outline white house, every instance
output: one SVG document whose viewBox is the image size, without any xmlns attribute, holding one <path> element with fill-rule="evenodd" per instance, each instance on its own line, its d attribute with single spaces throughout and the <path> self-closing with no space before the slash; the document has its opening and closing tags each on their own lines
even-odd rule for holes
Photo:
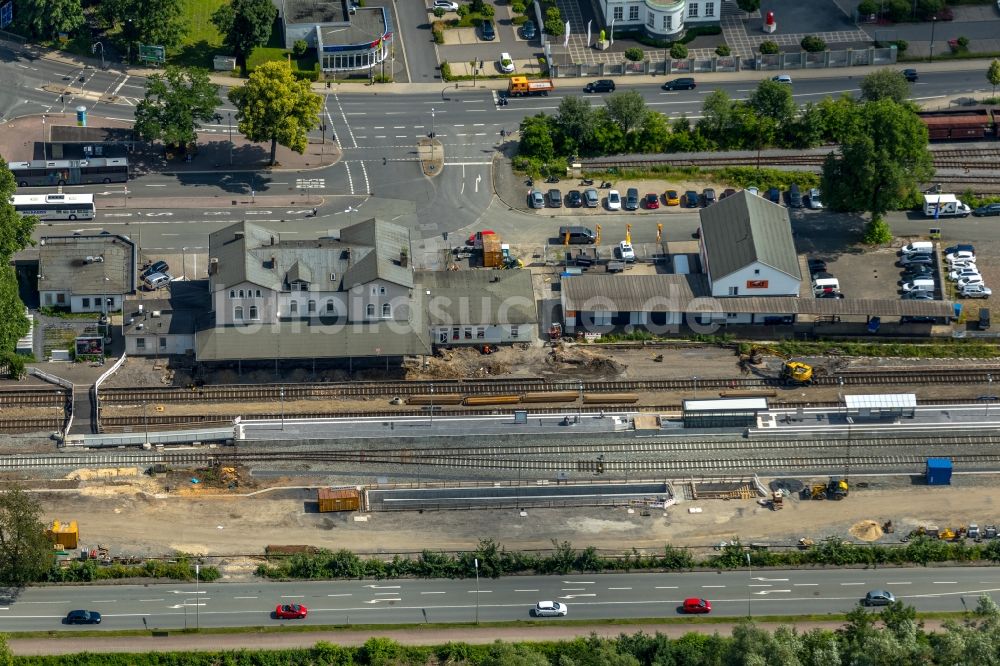
<svg viewBox="0 0 1000 666">
<path fill-rule="evenodd" d="M 530 272 L 525 270 L 475 270 L 471 271 L 419 271 L 416 275 L 417 288 L 422 291 L 427 312 L 427 322 L 432 343 L 441 346 L 457 346 L 530 342 L 537 337 L 537 313 Z"/>
<path fill-rule="evenodd" d="M 657 39 L 675 39 L 682 35 L 686 28 L 696 25 L 717 24 L 720 20 L 723 3 L 731 0 L 599 0 L 599 5 L 604 17 L 605 25 L 609 27 L 613 25 L 615 30 L 641 30 L 650 37 Z"/>
<path fill-rule="evenodd" d="M 74 313 L 105 313 L 120 310 L 124 296 L 135 291 L 137 279 L 135 244 L 127 236 L 104 234 L 42 237 L 39 242 L 38 285 L 41 306 L 66 309 Z"/>
</svg>

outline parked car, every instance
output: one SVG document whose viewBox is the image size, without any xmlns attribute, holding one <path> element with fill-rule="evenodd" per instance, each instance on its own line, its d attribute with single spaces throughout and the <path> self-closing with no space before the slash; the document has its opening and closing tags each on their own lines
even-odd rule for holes
<svg viewBox="0 0 1000 666">
<path fill-rule="evenodd" d="M 985 284 L 970 284 L 965 287 L 957 290 L 958 295 L 963 298 L 989 298 L 991 295 L 991 289 L 985 286 Z"/>
<path fill-rule="evenodd" d="M 579 190 L 572 190 L 568 192 L 567 199 L 567 206 L 576 208 L 577 207 L 581 207 L 583 203 L 583 198 Z"/>
<path fill-rule="evenodd" d="M 758 188 L 754 186 L 751 186 L 747 188 L 746 189 L 747 192 L 756 196 L 760 196 L 760 192 Z"/>
<path fill-rule="evenodd" d="M 621 259 L 626 262 L 634 262 L 636 257 L 633 246 L 628 242 L 623 240 L 619 243 L 618 252 Z"/>
<path fill-rule="evenodd" d="M 827 269 L 827 264 L 824 260 L 818 259 L 808 259 L 808 265 L 809 271 L 812 275 L 818 272 L 825 272 Z"/>
<path fill-rule="evenodd" d="M 674 190 L 667 190 L 664 195 L 664 199 L 667 206 L 672 206 L 680 204 L 680 198 L 678 192 Z"/>
<path fill-rule="evenodd" d="M 989 329 L 991 324 L 990 311 L 988 308 L 979 308 L 979 315 L 978 328 L 981 330 L 985 330 Z"/>
<path fill-rule="evenodd" d="M 143 278 L 143 283 L 148 290 L 155 290 L 166 285 L 171 281 L 171 277 L 168 273 L 157 272 L 149 275 Z"/>
<path fill-rule="evenodd" d="M 529 194 L 529 202 L 531 207 L 535 209 L 541 209 L 545 207 L 545 198 L 543 194 L 538 190 L 532 190 Z"/>
<path fill-rule="evenodd" d="M 694 78 L 688 77 L 682 77 L 666 82 L 661 86 L 663 90 L 673 91 L 674 90 L 690 90 L 696 88 L 696 83 Z"/>
<path fill-rule="evenodd" d="M 824 207 L 821 198 L 821 194 L 820 190 L 816 188 L 811 188 L 808 195 L 809 207 L 811 209 L 823 209 Z"/>
<path fill-rule="evenodd" d="M 584 89 L 584 92 L 589 93 L 599 93 L 614 92 L 616 88 L 614 80 L 608 79 L 603 79 L 587 83 Z"/>
<path fill-rule="evenodd" d="M 803 208 L 803 199 L 800 188 L 797 184 L 793 183 L 790 187 L 788 195 L 789 207 L 796 208 Z"/>
<path fill-rule="evenodd" d="M 523 39 L 527 40 L 531 40 L 535 38 L 537 33 L 537 29 L 535 24 L 532 20 L 528 20 L 522 25 L 521 30 L 521 35 Z"/>
<path fill-rule="evenodd" d="M 781 191 L 777 188 L 770 188 L 767 193 L 767 198 L 773 203 L 781 205 Z"/>
<path fill-rule="evenodd" d="M 952 263 L 960 261 L 970 261 L 974 262 L 976 258 L 974 252 L 967 250 L 958 250 L 946 254 L 945 259 L 948 263 Z"/>
<path fill-rule="evenodd" d="M 101 614 L 97 611 L 77 610 L 73 610 L 68 613 L 64 619 L 64 623 L 69 624 L 100 624 L 102 620 Z"/>
<path fill-rule="evenodd" d="M 735 194 L 736 194 L 736 190 L 732 188 L 726 188 L 723 192 L 719 197 L 720 200 L 724 199 Z"/>
<path fill-rule="evenodd" d="M 684 207 L 689 208 L 697 208 L 699 205 L 699 196 L 697 192 L 693 191 L 686 191 L 684 195 Z"/>
<path fill-rule="evenodd" d="M 895 602 L 895 597 L 891 592 L 881 589 L 877 589 L 868 592 L 862 603 L 866 606 L 883 606 L 891 604 Z"/>
<path fill-rule="evenodd" d="M 683 601 L 682 608 L 683 612 L 687 614 L 705 614 L 710 613 L 712 609 L 710 601 L 698 598 L 688 598 Z"/>
<path fill-rule="evenodd" d="M 931 292 L 924 290 L 916 290 L 907 292 L 902 295 L 902 300 L 934 300 L 934 296 Z"/>
<path fill-rule="evenodd" d="M 908 82 L 915 82 L 919 79 L 917 69 L 907 68 L 909 69 L 904 69 L 901 73 Z"/>
<path fill-rule="evenodd" d="M 972 213 L 975 216 L 1000 216 L 1000 203 L 991 203 L 974 209 Z"/>
<path fill-rule="evenodd" d="M 562 207 L 562 199 L 561 190 L 553 188 L 548 191 L 547 196 L 549 206 L 554 208 L 558 208 Z"/>
<path fill-rule="evenodd" d="M 816 296 L 817 298 L 840 299 L 844 299 L 844 294 L 838 291 L 834 291 L 825 291 L 821 293 Z"/>
<path fill-rule="evenodd" d="M 905 282 L 901 285 L 901 289 L 904 293 L 916 291 L 932 291 L 935 285 L 935 281 L 930 278 L 922 278 L 918 279 L 914 279 L 913 281 Z"/>
<path fill-rule="evenodd" d="M 166 273 L 169 269 L 169 265 L 164 261 L 160 260 L 155 262 L 143 271 L 139 277 L 143 279 L 155 273 Z"/>
<path fill-rule="evenodd" d="M 957 281 L 963 278 L 980 275 L 978 268 L 974 266 L 966 266 L 951 271 L 948 275 L 948 279 L 952 281 Z"/>
<path fill-rule="evenodd" d="M 432 9 L 436 9 L 440 8 L 449 11 L 458 11 L 458 3 L 451 0 L 434 0 L 432 7 Z"/>
<path fill-rule="evenodd" d="M 537 617 L 567 616 L 568 610 L 567 605 L 559 602 L 547 601 L 538 601 L 532 611 L 533 615 Z"/>
<path fill-rule="evenodd" d="M 910 254 L 901 257 L 898 263 L 903 266 L 907 266 L 915 264 L 932 265 L 935 263 L 935 258 L 929 254 Z"/>
<path fill-rule="evenodd" d="M 487 19 L 482 21 L 481 26 L 481 36 L 484 41 L 494 41 L 496 37 L 495 27 L 492 21 Z"/>
<path fill-rule="evenodd" d="M 714 189 L 710 188 L 704 188 L 702 194 L 702 198 L 703 202 L 706 207 L 711 205 L 717 202 L 716 193 Z"/>
<path fill-rule="evenodd" d="M 931 266 L 923 265 L 911 265 L 902 273 L 900 283 L 907 281 L 911 281 L 915 279 L 929 278 L 934 276 L 934 271 Z"/>
<path fill-rule="evenodd" d="M 789 74 L 780 74 L 775 76 L 771 80 L 778 83 L 788 85 L 792 85 L 792 80 Z"/>
<path fill-rule="evenodd" d="M 608 210 L 621 210 L 622 204 L 620 193 L 616 190 L 612 189 L 608 191 L 607 206 Z"/>
<path fill-rule="evenodd" d="M 983 276 L 979 275 L 972 275 L 959 279 L 956 284 L 959 289 L 962 289 L 969 285 L 974 284 L 984 284 Z"/>
<path fill-rule="evenodd" d="M 598 191 L 594 188 L 587 188 L 584 192 L 584 201 L 587 208 L 595 208 L 599 206 L 600 198 Z"/>
<path fill-rule="evenodd" d="M 500 68 L 503 73 L 511 73 L 515 72 L 515 67 L 512 59 L 509 53 L 503 52 L 500 57 Z"/>
<path fill-rule="evenodd" d="M 628 188 L 626 194 L 624 205 L 624 209 L 632 211 L 639 209 L 639 194 L 637 188 Z"/>
<path fill-rule="evenodd" d="M 944 253 L 945 255 L 952 254 L 959 251 L 966 251 L 970 252 L 974 254 L 975 250 L 974 246 L 970 244 L 957 244 L 945 248 Z"/>
<path fill-rule="evenodd" d="M 300 604 L 280 604 L 276 606 L 275 613 L 275 617 L 278 619 L 304 619 L 308 613 L 308 609 L 304 606 Z"/>
<path fill-rule="evenodd" d="M 659 208 L 659 196 L 655 193 L 648 193 L 645 197 L 645 207 L 650 210 L 654 210 Z"/>
</svg>

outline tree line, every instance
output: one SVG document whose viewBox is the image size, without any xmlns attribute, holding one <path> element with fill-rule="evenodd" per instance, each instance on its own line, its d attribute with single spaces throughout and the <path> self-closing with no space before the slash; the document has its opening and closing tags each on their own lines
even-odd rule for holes
<svg viewBox="0 0 1000 666">
<path fill-rule="evenodd" d="M 117 653 L 83 653 L 74 655 L 13 657 L 0 637 L 0 663 L 29 666 L 243 666 L 700 666 L 897 666 L 901 664 L 928 666 L 995 666 L 1000 664 L 1000 610 L 988 596 L 981 596 L 974 608 L 959 619 L 947 620 L 940 631 L 927 631 L 913 609 L 898 601 L 876 613 L 859 606 L 850 612 L 840 630 L 817 628 L 801 631 L 793 626 L 780 626 L 771 632 L 747 620 L 738 621 L 729 635 L 690 632 L 677 639 L 658 633 L 619 634 L 615 639 L 592 635 L 571 640 L 539 642 L 496 642 L 480 646 L 458 641 L 436 646 L 405 646 L 386 637 L 372 637 L 359 647 L 346 647 L 323 641 L 302 649 L 127 654 Z"/>
</svg>

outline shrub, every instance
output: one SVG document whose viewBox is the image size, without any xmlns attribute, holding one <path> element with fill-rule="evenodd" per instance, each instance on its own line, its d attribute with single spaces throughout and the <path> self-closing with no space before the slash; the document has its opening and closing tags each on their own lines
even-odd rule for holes
<svg viewBox="0 0 1000 666">
<path fill-rule="evenodd" d="M 968 50 L 970 41 L 966 36 L 961 36 L 956 39 L 956 42 L 960 50 Z"/>
<path fill-rule="evenodd" d="M 685 59 L 688 57 L 688 49 L 684 44 L 676 43 L 671 46 L 670 50 L 670 54 L 671 58 L 676 60 Z"/>
<path fill-rule="evenodd" d="M 437 21 L 432 24 L 432 32 L 435 44 L 444 44 L 444 32 L 445 28 L 444 23 L 440 21 Z"/>
<path fill-rule="evenodd" d="M 492 19 L 495 15 L 495 10 L 494 5 L 486 4 L 480 13 L 482 17 L 488 19 Z"/>
<path fill-rule="evenodd" d="M 511 4 L 511 11 L 517 14 L 521 14 L 525 13 L 526 8 L 526 4 L 520 0 L 515 0 Z"/>
<path fill-rule="evenodd" d="M 628 60 L 635 62 L 641 61 L 644 57 L 644 53 L 642 49 L 637 47 L 631 47 L 626 49 L 624 53 L 624 57 Z"/>
<path fill-rule="evenodd" d="M 912 15 L 912 4 L 910 0 L 888 0 L 885 6 L 887 15 L 892 21 L 897 22 L 905 20 Z"/>
<path fill-rule="evenodd" d="M 452 74 L 450 69 L 450 65 L 447 61 L 443 61 L 440 65 L 441 78 L 445 81 L 449 81 L 452 80 Z"/>
<path fill-rule="evenodd" d="M 560 36 L 564 34 L 565 27 L 564 23 L 561 18 L 550 19 L 545 19 L 544 28 L 547 33 L 553 36 Z"/>
<path fill-rule="evenodd" d="M 551 19 L 556 19 L 561 20 L 561 13 L 558 7 L 549 7 L 545 12 L 546 20 Z"/>
<path fill-rule="evenodd" d="M 725 44 L 722 44 L 717 47 L 715 51 L 716 55 L 722 57 L 731 56 L 731 50 L 729 46 Z"/>
<path fill-rule="evenodd" d="M 807 35 L 801 40 L 800 45 L 802 49 L 808 52 L 821 52 L 826 50 L 827 46 L 825 41 L 820 37 L 813 35 Z"/>
<path fill-rule="evenodd" d="M 879 9 L 879 5 L 873 0 L 864 0 L 858 5 L 857 10 L 861 16 L 869 16 L 877 13 Z"/>
<path fill-rule="evenodd" d="M 299 57 L 303 56 L 306 52 L 308 48 L 308 43 L 303 39 L 299 39 L 294 41 L 293 45 L 292 52 L 294 56 Z"/>
<path fill-rule="evenodd" d="M 892 44 L 896 45 L 897 51 L 897 55 L 902 55 L 907 50 L 908 46 L 908 42 L 905 40 L 899 39 L 901 40 L 895 40 Z"/>
<path fill-rule="evenodd" d="M 458 8 L 457 13 L 460 19 L 463 19 L 470 15 L 471 10 L 470 6 L 466 4 L 460 4 Z"/>
<path fill-rule="evenodd" d="M 885 245 L 892 241 L 893 236 L 891 229 L 884 219 L 880 218 L 874 218 L 865 226 L 864 243 L 871 245 Z"/>
<path fill-rule="evenodd" d="M 442 18 L 445 16 L 446 12 L 445 8 L 440 7 L 435 7 L 433 11 L 434 16 L 438 18 Z"/>
<path fill-rule="evenodd" d="M 776 54 L 780 52 L 779 46 L 775 41 L 766 40 L 761 43 L 759 47 L 760 53 L 765 54 Z"/>
</svg>

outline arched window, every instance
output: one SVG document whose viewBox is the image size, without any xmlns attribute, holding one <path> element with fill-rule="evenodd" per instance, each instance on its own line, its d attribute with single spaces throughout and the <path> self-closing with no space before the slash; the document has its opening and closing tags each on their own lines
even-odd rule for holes
<svg viewBox="0 0 1000 666">
<path fill-rule="evenodd" d="M 236 306 L 234 309 L 234 320 L 242 320 L 244 316 L 244 310 L 242 306 Z"/>
<path fill-rule="evenodd" d="M 297 301 L 292 300 L 294 301 L 290 301 L 290 314 L 294 314 L 293 315 L 298 313 L 298 306 Z"/>
<path fill-rule="evenodd" d="M 382 305 L 382 318 L 391 318 L 391 305 L 387 303 Z"/>
<path fill-rule="evenodd" d="M 235 298 L 236 296 L 236 291 L 231 289 L 230 292 L 230 298 Z"/>
<path fill-rule="evenodd" d="M 238 293 L 240 299 L 245 297 L 245 293 L 243 289 L 240 289 Z"/>
<path fill-rule="evenodd" d="M 374 304 L 368 304 L 366 308 L 366 313 L 368 317 L 374 317 L 375 315 L 375 308 Z"/>
<path fill-rule="evenodd" d="M 252 304 L 249 308 L 249 318 L 252 320 L 259 320 L 258 307 Z"/>
<path fill-rule="evenodd" d="M 258 288 L 255 292 L 255 297 L 257 298 L 261 298 L 261 292 Z"/>
</svg>

